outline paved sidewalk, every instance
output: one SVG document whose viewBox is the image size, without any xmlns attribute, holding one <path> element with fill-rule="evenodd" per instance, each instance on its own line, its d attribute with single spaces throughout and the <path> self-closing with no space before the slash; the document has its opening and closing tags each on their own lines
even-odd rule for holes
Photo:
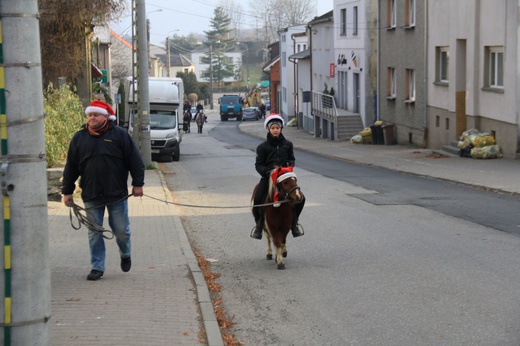
<svg viewBox="0 0 520 346">
<path fill-rule="evenodd" d="M 129 210 L 132 233 L 132 267 L 129 273 L 121 272 L 119 254 L 115 240 L 106 240 L 107 258 L 105 276 L 99 281 L 87 281 L 86 277 L 90 270 L 90 260 L 86 227 L 74 231 L 70 224 L 69 209 L 59 202 L 48 202 L 49 251 L 51 260 L 51 319 L 52 345 L 119 345 L 123 346 L 162 345 L 223 345 L 222 339 L 207 287 L 182 225 L 173 205 L 161 201 L 173 201 L 160 171 L 146 170 L 144 194 L 159 199 L 129 197 Z M 199 341 L 201 330 L 207 333 L 207 343 Z M 105 229 L 109 227 L 105 217 Z"/>
<path fill-rule="evenodd" d="M 295 148 L 301 149 L 322 155 L 359 163 L 420 175 L 433 177 L 496 190 L 513 193 L 520 193 L 520 160 L 502 159 L 481 160 L 469 158 L 440 158 L 432 153 L 432 149 L 419 149 L 401 145 L 388 145 L 354 144 L 348 142 L 337 142 L 326 139 L 317 138 L 301 129 L 286 126 L 282 129 L 285 137 L 293 142 Z M 267 131 L 263 128 L 263 120 L 242 122 L 239 127 L 242 132 L 258 137 L 265 138 Z"/>
</svg>

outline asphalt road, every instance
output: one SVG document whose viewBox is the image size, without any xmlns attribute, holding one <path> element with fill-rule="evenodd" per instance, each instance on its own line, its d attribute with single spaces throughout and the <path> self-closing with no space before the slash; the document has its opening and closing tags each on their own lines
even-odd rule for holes
<svg viewBox="0 0 520 346">
<path fill-rule="evenodd" d="M 222 123 L 215 118 L 210 118 L 203 134 L 192 133 L 184 136 L 180 162 L 165 163 L 162 167 L 176 202 L 202 205 L 206 208 L 177 207 L 192 246 L 207 258 L 215 259 L 212 270 L 220 273 L 221 293 L 227 313 L 234 317 L 236 338 L 249 345 L 520 345 L 520 263 L 518 230 L 511 226 L 518 211 L 518 200 L 441 181 L 328 159 L 298 151 L 296 174 L 308 201 L 300 220 L 306 231 L 304 238 L 288 239 L 289 253 L 285 270 L 277 270 L 274 262 L 265 260 L 265 243 L 248 237 L 254 221 L 248 207 L 253 186 L 259 178 L 254 168 L 254 149 L 260 140 L 239 134 L 234 121 Z"/>
</svg>

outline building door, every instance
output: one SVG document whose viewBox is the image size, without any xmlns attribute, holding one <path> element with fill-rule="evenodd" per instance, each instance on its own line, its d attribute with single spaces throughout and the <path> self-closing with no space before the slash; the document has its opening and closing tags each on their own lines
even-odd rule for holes
<svg viewBox="0 0 520 346">
<path fill-rule="evenodd" d="M 353 112 L 356 113 L 360 113 L 360 96 L 359 77 L 359 73 L 354 73 L 353 76 L 353 95 L 354 103 Z"/>
<path fill-rule="evenodd" d="M 339 108 L 343 109 L 347 109 L 348 107 L 348 91 L 347 76 L 348 76 L 346 71 L 340 71 L 339 74 L 338 82 L 339 90 L 338 97 L 339 95 L 338 103 L 339 101 Z"/>
<path fill-rule="evenodd" d="M 456 40 L 456 72 L 455 79 L 456 93 L 455 114 L 456 118 L 455 131 L 455 139 L 459 138 L 465 130 L 467 130 L 466 101 L 466 40 L 462 39 Z"/>
</svg>

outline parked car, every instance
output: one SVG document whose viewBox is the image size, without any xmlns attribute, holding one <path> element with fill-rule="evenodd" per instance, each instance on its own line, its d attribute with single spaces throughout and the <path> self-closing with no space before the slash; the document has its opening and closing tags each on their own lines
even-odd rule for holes
<svg viewBox="0 0 520 346">
<path fill-rule="evenodd" d="M 270 100 L 267 100 L 265 104 L 266 105 L 266 109 L 270 111 L 271 109 L 271 105 Z"/>
<path fill-rule="evenodd" d="M 242 119 L 243 121 L 248 120 L 253 120 L 257 121 L 261 117 L 259 108 L 257 107 L 248 107 L 243 109 L 243 115 Z"/>
</svg>

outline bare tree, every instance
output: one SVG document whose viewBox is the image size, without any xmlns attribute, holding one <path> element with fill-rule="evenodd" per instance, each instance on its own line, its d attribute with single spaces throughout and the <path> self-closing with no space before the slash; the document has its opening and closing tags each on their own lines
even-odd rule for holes
<svg viewBox="0 0 520 346">
<path fill-rule="evenodd" d="M 85 58 L 87 54 L 88 44 L 85 42 L 91 38 L 93 26 L 105 23 L 118 16 L 125 8 L 125 0 L 98 0 L 80 1 L 58 0 L 38 0 L 40 12 L 40 29 L 44 85 L 53 82 L 56 86 L 58 77 L 66 76 L 69 82 L 75 80 L 82 72 L 85 67 Z"/>
<path fill-rule="evenodd" d="M 278 39 L 278 32 L 279 30 L 289 26 L 304 24 L 311 20 L 314 16 L 315 11 L 315 7 L 312 0 L 263 0 L 265 1 L 250 0 L 251 14 L 259 19 L 263 24 L 265 32 L 265 41 L 269 43 Z"/>
<path fill-rule="evenodd" d="M 283 5 L 278 10 L 282 13 L 283 23 L 287 26 L 293 26 L 307 23 L 314 17 L 315 11 L 315 7 L 312 0 L 279 0 L 279 4 Z"/>
<path fill-rule="evenodd" d="M 236 41 L 240 41 L 240 31 L 243 24 L 243 13 L 244 13 L 242 5 L 238 2 L 234 0 L 219 0 L 218 6 L 222 8 L 229 18 L 231 18 L 231 26 L 234 34 L 234 38 Z"/>
</svg>

